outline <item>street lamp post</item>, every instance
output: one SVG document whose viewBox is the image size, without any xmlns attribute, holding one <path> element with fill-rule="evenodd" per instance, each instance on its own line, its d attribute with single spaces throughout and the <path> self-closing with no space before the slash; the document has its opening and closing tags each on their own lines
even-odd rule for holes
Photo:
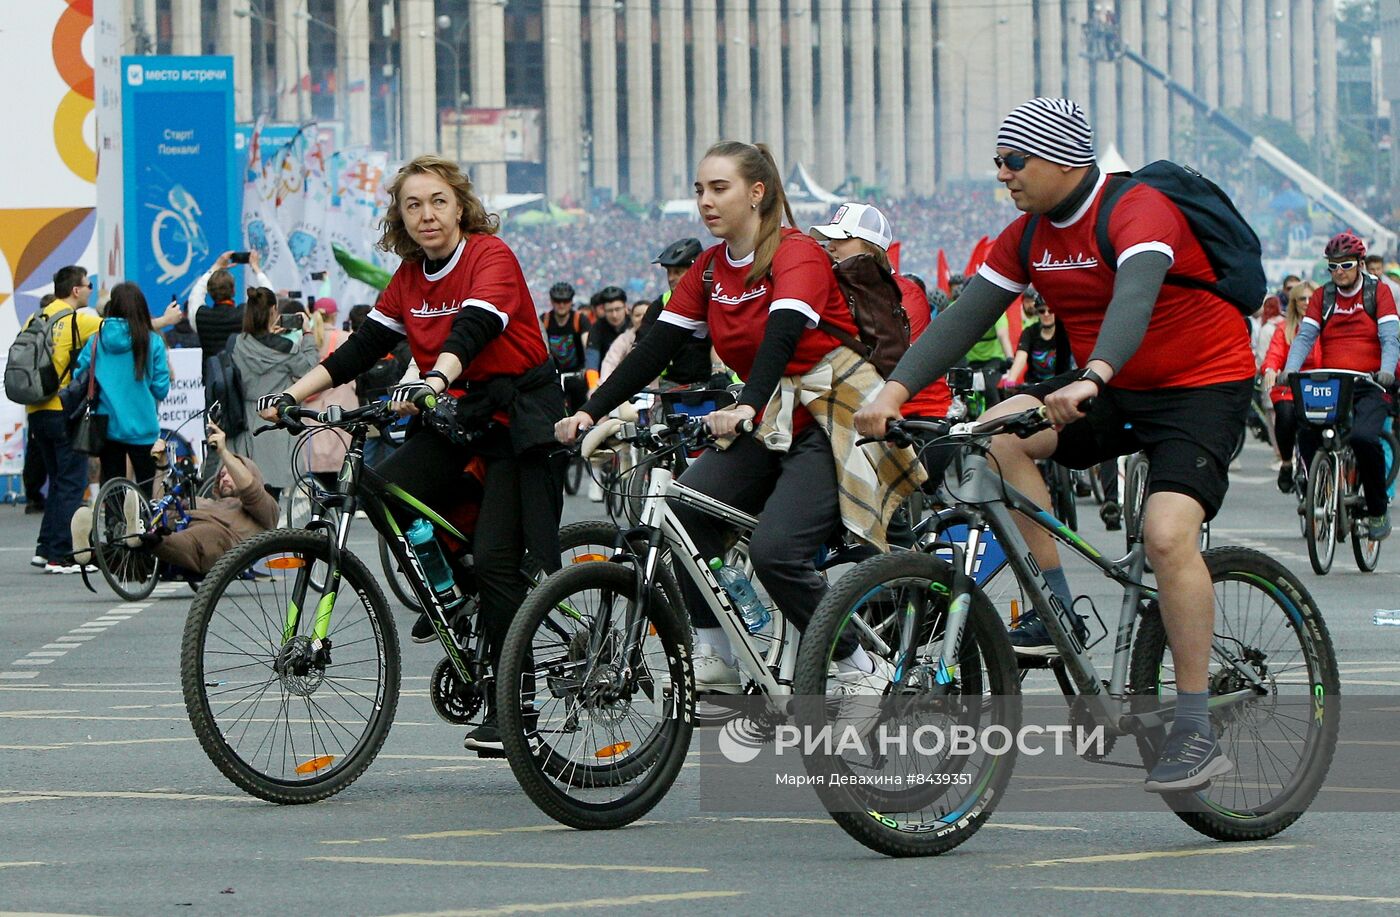
<svg viewBox="0 0 1400 917">
<path fill-rule="evenodd" d="M 289 31 L 278 21 L 265 16 L 250 7 L 245 9 L 235 9 L 233 14 L 240 17 L 256 19 L 277 29 L 292 39 L 294 54 L 294 60 L 297 97 L 298 119 L 299 124 L 305 124 L 307 120 L 304 79 L 303 80 L 302 52 L 301 43 L 293 32 Z"/>
<path fill-rule="evenodd" d="M 454 65 L 454 78 L 455 92 L 453 106 L 456 140 L 456 159 L 460 167 L 462 163 L 462 117 L 461 106 L 464 96 L 460 58 L 458 50 L 462 35 L 469 22 L 464 22 L 454 31 L 451 44 L 435 35 L 435 40 L 451 53 Z M 436 17 L 436 25 L 439 31 L 445 32 L 453 27 L 450 15 L 443 14 Z"/>
</svg>

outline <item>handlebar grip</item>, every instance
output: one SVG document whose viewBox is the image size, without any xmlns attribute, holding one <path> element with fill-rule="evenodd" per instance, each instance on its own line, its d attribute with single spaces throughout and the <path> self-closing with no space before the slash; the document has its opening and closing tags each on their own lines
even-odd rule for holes
<svg viewBox="0 0 1400 917">
<path fill-rule="evenodd" d="M 755 428 L 752 420 L 745 420 L 738 423 L 737 431 L 741 434 L 751 434 Z"/>
</svg>

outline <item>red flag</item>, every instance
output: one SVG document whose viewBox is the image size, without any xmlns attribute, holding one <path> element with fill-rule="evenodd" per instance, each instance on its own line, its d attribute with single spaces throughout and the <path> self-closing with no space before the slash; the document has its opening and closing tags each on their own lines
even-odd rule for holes
<svg viewBox="0 0 1400 917">
<path fill-rule="evenodd" d="M 937 257 L 937 268 L 936 287 L 940 290 L 947 296 L 951 294 L 950 275 L 948 263 L 945 251 L 940 247 Z"/>
<path fill-rule="evenodd" d="M 963 273 L 965 279 L 970 279 L 985 261 L 990 253 L 994 243 L 987 236 L 983 236 L 974 247 L 966 268 Z"/>
<path fill-rule="evenodd" d="M 899 274 L 900 242 L 893 242 L 887 250 L 887 255 L 894 273 Z"/>
</svg>

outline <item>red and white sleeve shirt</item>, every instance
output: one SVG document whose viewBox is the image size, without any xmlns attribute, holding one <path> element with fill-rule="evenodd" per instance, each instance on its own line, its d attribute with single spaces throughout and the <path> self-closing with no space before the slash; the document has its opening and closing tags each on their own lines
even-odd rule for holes
<svg viewBox="0 0 1400 917">
<path fill-rule="evenodd" d="M 1043 217 L 1037 221 L 1031 248 L 1029 271 L 1020 259 L 1021 243 L 1030 217 L 1024 215 L 1003 230 L 978 275 L 1012 293 L 1021 293 L 1030 282 L 1043 295 L 1066 330 L 1076 362 L 1083 366 L 1092 354 L 1114 287 L 1117 267 L 1136 254 L 1154 250 L 1172 259 L 1171 274 L 1210 281 L 1215 279 L 1210 263 L 1179 209 L 1160 192 L 1141 183 L 1122 193 L 1110 216 L 1109 237 L 1118 255 L 1114 267 L 1102 263 L 1095 236 L 1104 178 L 1075 214 L 1060 224 Z M 1159 291 L 1145 336 L 1134 355 L 1116 371 L 1109 385 L 1132 390 L 1202 386 L 1252 378 L 1255 370 L 1248 326 L 1236 308 L 1213 293 L 1165 283 Z"/>
<path fill-rule="evenodd" d="M 465 366 L 462 378 L 468 382 L 521 374 L 545 362 L 548 354 L 531 296 L 516 257 L 506 243 L 494 235 L 474 233 L 463 239 L 445 266 L 430 274 L 422 262 L 406 261 L 401 264 L 369 318 L 406 335 L 419 372 L 428 372 L 435 364 L 460 309 L 481 309 L 500 319 L 504 330 Z"/>
</svg>

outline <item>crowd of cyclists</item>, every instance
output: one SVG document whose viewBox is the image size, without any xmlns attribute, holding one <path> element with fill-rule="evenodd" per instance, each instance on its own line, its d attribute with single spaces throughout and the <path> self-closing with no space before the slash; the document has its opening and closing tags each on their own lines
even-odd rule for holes
<svg viewBox="0 0 1400 917">
<path fill-rule="evenodd" d="M 707 414 L 704 424 L 726 447 L 705 452 L 689 465 L 680 481 L 759 518 L 748 547 L 754 571 L 771 599 L 800 632 L 829 586 L 814 559 L 841 530 L 884 551 L 893 509 L 883 502 L 862 516 L 846 498 L 870 452 L 855 447 L 855 435 L 882 438 L 894 419 L 945 416 L 954 400 L 943 377 L 957 364 L 982 374 L 986 419 L 1042 405 L 1054 428 L 1029 437 L 997 436 L 991 451 L 1005 480 L 1046 507 L 1050 500 L 1037 461 L 1111 472 L 1116 457 L 1143 450 L 1151 461 L 1142 532 L 1178 674 L 1173 729 L 1144 786 L 1155 793 L 1197 788 L 1232 770 L 1207 714 L 1207 677 L 1214 601 L 1199 542 L 1200 526 L 1219 512 L 1261 370 L 1274 413 L 1281 458 L 1280 488 L 1291 487 L 1293 444 L 1304 462 L 1314 447 L 1289 406 L 1289 378 L 1315 364 L 1367 371 L 1390 386 L 1397 355 L 1395 299 L 1387 286 L 1365 272 L 1362 240 L 1344 232 L 1325 249 L 1332 281 L 1320 288 L 1289 284 L 1271 314 L 1249 321 L 1217 290 L 1214 264 L 1181 209 L 1153 186 L 1100 173 L 1087 117 L 1071 100 L 1037 98 L 1009 113 L 995 137 L 997 176 L 1021 214 L 996 237 L 988 259 L 944 301 L 922 279 L 894 274 L 887 253 L 899 230 L 877 207 L 852 202 L 804 233 L 786 203 L 781 172 L 764 145 L 727 141 L 713 145 L 696 165 L 694 193 L 711 245 L 690 237 L 668 244 L 652 262 L 666 271 L 668 289 L 656 302 L 630 302 L 620 286 L 602 287 L 583 308 L 568 282 L 549 288 L 550 310 L 538 316 L 518 261 L 466 176 L 452 160 L 422 155 L 401 168 L 391 184 L 382 245 L 404 259 L 381 298 L 348 340 L 285 390 L 262 394 L 256 411 L 269 422 L 333 385 L 346 384 L 406 342 L 419 375 L 392 388 L 389 402 L 403 416 L 423 415 L 445 395 L 453 398 L 461 437 L 418 418 L 403 446 L 375 466 L 379 475 L 446 517 L 459 494 L 442 482 L 472 464 L 484 484 L 469 549 L 492 659 L 530 584 L 521 571 L 526 552 L 557 570 L 565 447 L 652 385 L 739 384 L 736 402 Z M 1361 471 L 1371 538 L 1390 532 L 1376 433 L 1386 414 L 1386 396 L 1358 389 L 1352 439 Z M 737 691 L 741 682 L 730 642 L 688 582 L 682 585 L 695 634 L 694 679 L 703 691 Z M 896 676 L 890 663 L 847 636 L 833 659 L 840 692 L 879 696 Z M 891 288 L 891 321 L 875 335 L 839 274 L 860 267 Z M 1047 583 L 1067 615 L 1075 600 L 1052 539 L 1027 524 L 1021 528 Z M 675 511 L 706 558 L 724 555 L 727 533 L 710 518 L 679 505 Z M 1029 611 L 1010 632 L 1018 653 L 1056 653 L 1045 623 Z M 486 718 L 464 741 L 484 756 L 501 754 L 501 737 L 489 700 Z M 810 410 L 795 388 L 851 406 L 848 412 Z M 883 378 L 870 361 L 892 341 L 904 353 Z M 1115 204 L 1099 228 L 1100 205 L 1110 193 Z M 1098 239 L 1107 238 L 1117 256 L 1103 257 Z M 1256 343 L 1272 327 L 1258 365 Z"/>
</svg>

